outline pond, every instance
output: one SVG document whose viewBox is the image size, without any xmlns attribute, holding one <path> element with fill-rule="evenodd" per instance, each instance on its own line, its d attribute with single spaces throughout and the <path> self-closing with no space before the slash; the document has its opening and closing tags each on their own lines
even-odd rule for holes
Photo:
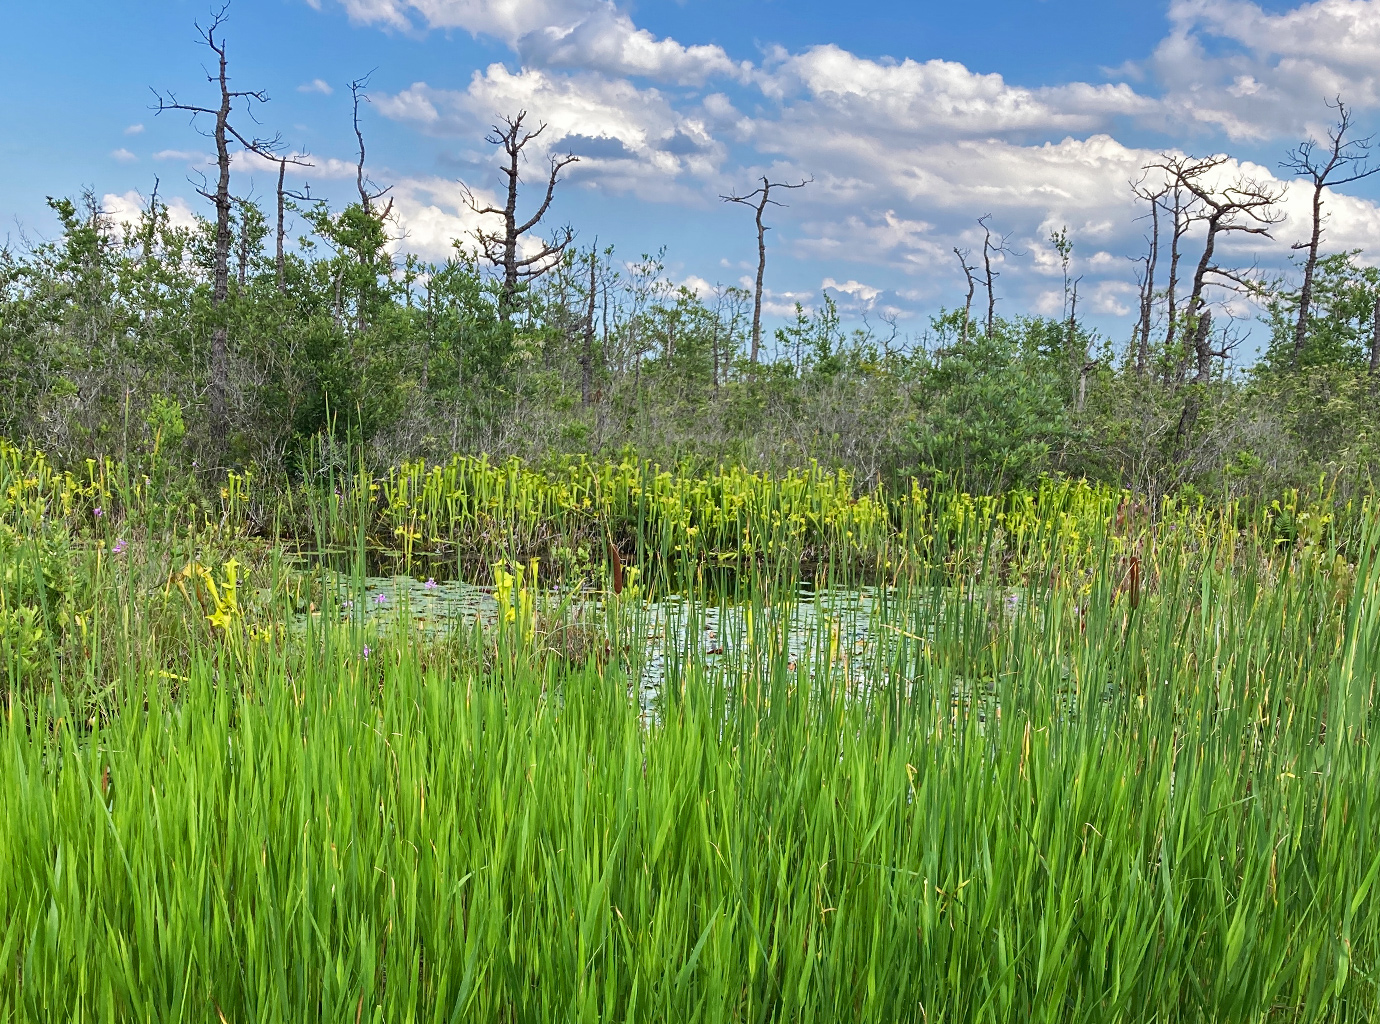
<svg viewBox="0 0 1380 1024">
<path fill-rule="evenodd" d="M 932 597 L 910 595 L 899 607 L 892 590 L 870 587 L 817 589 L 803 585 L 797 592 L 750 605 L 725 601 L 711 603 L 674 595 L 643 602 L 622 602 L 614 626 L 603 594 L 542 591 L 537 598 L 538 611 L 546 621 L 581 621 L 615 631 L 635 676 L 638 703 L 649 707 L 670 678 L 681 678 L 687 661 L 735 677 L 777 659 L 787 671 L 815 681 L 827 673 L 827 682 L 851 688 L 886 683 L 891 653 L 899 643 L 925 644 L 933 640 L 939 611 Z M 459 629 L 489 629 L 495 625 L 500 610 L 492 588 L 455 580 L 418 580 L 409 575 L 351 577 L 332 574 L 343 620 L 382 630 L 404 625 L 426 639 L 440 638 Z"/>
</svg>

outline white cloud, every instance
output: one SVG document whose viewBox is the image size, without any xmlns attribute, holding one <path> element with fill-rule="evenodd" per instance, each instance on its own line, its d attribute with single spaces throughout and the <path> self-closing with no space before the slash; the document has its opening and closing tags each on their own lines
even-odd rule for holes
<svg viewBox="0 0 1380 1024">
<path fill-rule="evenodd" d="M 477 228 L 484 227 L 491 231 L 501 223 L 495 217 L 476 214 L 467 204 L 465 190 L 459 183 L 439 178 L 409 178 L 398 182 L 390 193 L 393 203 L 392 216 L 402 230 L 402 237 L 395 241 L 395 250 L 419 254 L 428 259 L 441 261 L 454 254 L 457 240 L 468 252 L 475 249 L 474 233 Z M 541 239 L 530 233 L 520 242 L 524 256 L 536 254 L 541 248 Z M 480 205 L 494 204 L 498 198 L 491 193 L 476 189 L 475 198 Z"/>
<path fill-rule="evenodd" d="M 341 0 L 352 20 L 399 29 L 458 29 L 495 38 L 511 46 L 528 66 L 595 70 L 615 75 L 632 75 L 685 84 L 700 84 L 714 76 L 746 77 L 752 68 L 749 62 L 734 62 L 719 45 L 685 45 L 638 28 L 611 0 Z"/>
<path fill-rule="evenodd" d="M 438 90 L 420 82 L 395 95 L 375 97 L 379 110 L 392 119 L 411 121 L 429 134 L 460 137 L 470 144 L 470 153 L 486 167 L 491 161 L 492 153 L 475 145 L 498 116 L 528 109 L 533 126 L 544 123 L 548 126 L 526 151 L 531 162 L 543 161 L 548 154 L 574 152 L 581 160 L 567 172 L 574 179 L 597 180 L 599 188 L 620 192 L 634 192 L 647 198 L 697 200 L 699 194 L 690 187 L 676 188 L 673 184 L 684 175 L 705 180 L 717 175 L 727 152 L 696 111 L 678 112 L 666 95 L 654 88 L 641 89 L 628 81 L 595 74 L 565 75 L 529 69 L 514 73 L 498 63 L 474 74 L 465 91 Z"/>
<path fill-rule="evenodd" d="M 314 78 L 308 82 L 301 84 L 297 87 L 297 91 L 303 93 L 316 93 L 328 96 L 332 95 L 334 90 L 330 84 L 321 78 Z"/>
<path fill-rule="evenodd" d="M 1275 13 L 1247 0 L 1171 0 L 1169 11 L 1171 30 L 1148 62 L 1165 86 L 1165 108 L 1183 122 L 1226 134 L 1232 140 L 1254 141 L 1321 132 L 1329 118 L 1324 102 L 1339 95 L 1357 110 L 1380 109 L 1380 0 L 1319 0 Z"/>
<path fill-rule="evenodd" d="M 101 207 L 112 225 L 138 225 L 148 209 L 148 200 L 134 189 L 121 194 L 109 193 L 102 196 Z M 170 225 L 175 228 L 194 228 L 197 223 L 197 218 L 185 199 L 177 196 L 167 201 L 160 200 L 160 206 L 165 207 Z"/>
<path fill-rule="evenodd" d="M 535 168 L 553 151 L 575 151 L 582 161 L 568 171 L 573 185 L 706 209 L 717 195 L 767 174 L 779 182 L 813 176 L 815 183 L 787 198 L 792 209 L 773 211 L 773 278 L 784 285 L 802 272 L 774 254 L 829 263 L 824 285 L 857 303 L 961 301 L 966 285 L 952 250 L 956 244 L 981 259 L 980 215 L 990 213 L 994 229 L 1009 234 L 1012 252 L 996 259 L 1002 310 L 1063 310 L 1062 265 L 1047 240 L 1050 232 L 1066 225 L 1075 246 L 1071 273 L 1082 277 L 1079 306 L 1107 316 L 1125 316 L 1134 306 L 1133 268 L 1126 258 L 1143 250 L 1142 229 L 1128 183 L 1158 154 L 1112 136 L 1126 120 L 1184 138 L 1183 149 L 1197 149 L 1229 139 L 1299 138 L 1328 118 L 1322 99 L 1340 92 L 1356 109 L 1380 108 L 1380 0 L 1316 0 L 1276 13 L 1248 0 L 1169 0 L 1170 32 L 1145 62 L 1108 74 L 1112 81 L 1022 86 L 949 60 L 867 59 L 830 43 L 794 53 L 769 48 L 756 65 L 735 61 L 719 45 L 691 46 L 649 34 L 609 0 L 341 0 L 353 20 L 400 31 L 462 30 L 509 45 L 520 66 L 491 65 L 454 90 L 418 82 L 395 94 L 373 97 L 380 112 L 432 136 L 463 140 L 461 158 L 492 169 L 494 153 L 479 140 L 496 117 L 523 109 L 550 126 L 529 152 Z M 469 223 L 452 186 L 429 179 L 403 179 L 396 208 L 417 243 L 442 254 Z M 1308 210 L 1302 188 L 1287 188 L 1274 240 L 1232 238 L 1224 253 L 1283 268 L 1291 243 L 1306 233 Z M 1380 246 L 1380 209 L 1362 198 L 1328 197 L 1327 247 Z M 785 316 L 814 293 L 784 290 L 767 295 L 767 311 Z M 1248 173 L 1284 188 L 1270 170 L 1231 161 L 1219 174 Z M 739 233 L 720 246 L 739 253 L 751 240 Z M 647 82 L 710 88 L 692 93 Z M 1161 83 L 1159 96 L 1130 81 Z"/>
<path fill-rule="evenodd" d="M 124 135 L 131 136 L 140 134 L 145 130 L 145 126 L 141 123 L 137 123 L 127 126 L 124 130 Z"/>
<path fill-rule="evenodd" d="M 698 275 L 691 274 L 676 282 L 680 286 L 687 288 L 693 293 L 701 298 L 712 296 L 716 289 L 708 280 Z"/>
<path fill-rule="evenodd" d="M 330 157 L 322 157 L 298 151 L 284 154 L 288 159 L 299 163 L 289 163 L 287 171 L 290 180 L 348 180 L 356 178 L 357 164 L 353 161 Z M 271 175 L 276 182 L 279 166 L 278 161 L 247 150 L 237 150 L 232 156 L 232 166 L 242 168 L 245 172 Z"/>
<path fill-rule="evenodd" d="M 837 282 L 833 277 L 826 277 L 821 284 L 821 290 L 833 290 L 849 296 L 861 303 L 870 306 L 878 296 L 882 293 L 883 289 L 861 283 L 855 280 L 850 280 L 843 282 Z"/>
<path fill-rule="evenodd" d="M 135 162 L 138 158 L 135 154 L 125 148 L 121 147 L 111 152 L 110 156 L 114 159 L 120 162 Z"/>
<path fill-rule="evenodd" d="M 173 161 L 182 162 L 195 167 L 203 166 L 212 162 L 210 155 L 203 152 L 195 151 L 168 149 L 163 149 L 152 154 L 153 159 L 161 161 Z"/>
<path fill-rule="evenodd" d="M 549 68 L 573 68 L 599 71 L 614 75 L 634 75 L 685 85 L 700 85 L 712 78 L 722 77 L 746 81 L 752 72 L 751 62 L 735 62 L 717 45 L 683 45 L 670 38 L 658 39 L 645 29 L 638 29 L 627 15 L 609 3 L 600 3 L 572 24 L 544 25 L 518 40 L 519 53 L 527 63 Z"/>
<path fill-rule="evenodd" d="M 764 93 L 783 102 L 783 119 L 805 123 L 845 122 L 904 135 L 923 132 L 990 137 L 1016 132 L 1085 131 L 1104 125 L 1113 114 L 1145 114 L 1155 108 L 1155 101 L 1139 95 L 1126 84 L 1095 86 L 1081 83 L 1034 90 L 1009 85 L 999 74 L 976 74 L 960 63 L 938 60 L 889 63 L 862 58 L 831 44 L 814 47 L 783 60 L 759 79 Z"/>
</svg>

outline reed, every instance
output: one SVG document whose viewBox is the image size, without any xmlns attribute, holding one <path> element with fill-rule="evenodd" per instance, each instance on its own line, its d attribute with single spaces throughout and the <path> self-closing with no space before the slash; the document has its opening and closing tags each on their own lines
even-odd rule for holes
<svg viewBox="0 0 1380 1024">
<path fill-rule="evenodd" d="M 637 543 L 589 512 L 629 559 L 622 593 L 541 595 L 520 525 L 562 515 L 550 477 L 468 463 L 459 509 L 406 497 L 428 517 L 504 524 L 491 622 L 459 622 L 442 642 L 419 636 L 402 606 L 391 623 L 352 614 L 326 589 L 304 608 L 292 567 L 267 556 L 225 601 L 232 517 L 201 517 L 157 568 L 90 578 L 73 591 L 96 607 L 88 643 L 114 647 L 100 705 L 73 698 L 64 663 L 40 650 L 21 685 L 12 657 L 0 753 L 0 1020 L 29 1020 L 1287 1021 L 1375 1019 L 1380 965 L 1380 754 L 1372 740 L 1380 643 L 1380 530 L 1369 507 L 1341 516 L 1288 503 L 1259 514 L 1198 507 L 1137 510 L 1121 496 L 1064 483 L 1000 500 L 881 495 L 875 535 L 887 573 L 827 544 L 803 591 L 799 561 L 761 558 L 722 587 L 707 570 L 737 531 L 787 546 L 790 515 L 850 516 L 822 475 L 791 483 L 728 473 L 702 484 L 624 465 L 625 498 L 610 499 L 614 469 L 590 471 L 590 504 L 638 523 Z M 356 473 L 319 523 L 357 548 L 346 591 L 361 602 L 369 517 L 396 501 L 387 484 Z M 46 497 L 37 521 L 86 559 L 109 558 L 111 539 Z M 576 616 L 599 637 L 573 659 L 554 639 Z M 654 695 L 643 701 L 649 636 L 665 651 Z M 675 601 L 662 601 L 638 567 L 680 582 Z M 863 595 L 860 639 L 833 597 Z M 186 557 L 199 568 L 154 588 L 165 563 Z M 34 496 L 13 500 L 6 515 L 34 514 Z M 730 507 L 717 537 L 704 509 Z M 15 542 L 35 559 L 40 529 Z M 372 482 L 377 503 L 349 503 Z"/>
</svg>

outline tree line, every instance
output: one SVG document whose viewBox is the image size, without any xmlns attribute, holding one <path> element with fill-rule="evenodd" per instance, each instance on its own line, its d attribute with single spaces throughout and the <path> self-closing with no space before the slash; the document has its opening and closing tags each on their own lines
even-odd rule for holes
<svg viewBox="0 0 1380 1024">
<path fill-rule="evenodd" d="M 1279 184 L 1226 174 L 1228 158 L 1165 154 L 1128 186 L 1143 208 L 1147 250 L 1138 260 L 1139 304 L 1127 339 L 1102 338 L 1081 320 L 1068 232 L 1049 238 L 1064 268 L 1064 308 L 1058 316 L 1000 315 L 997 267 L 1016 252 L 986 215 L 980 253 L 955 247 L 967 293 L 910 339 L 884 318 L 847 329 L 831 296 L 762 337 L 769 211 L 808 182 L 761 181 L 755 190 L 722 196 L 754 212 L 758 260 L 754 288 L 723 286 L 699 293 L 670 281 L 661 252 L 628 261 L 548 220 L 565 171 L 578 157 L 553 151 L 534 175 L 526 154 L 546 126 L 523 110 L 498 118 L 491 133 L 501 183 L 495 200 L 465 192 L 485 226 L 441 262 L 405 254 L 388 190 L 369 179 L 360 111 L 368 81 L 352 82 L 357 198 L 337 208 L 293 186 L 311 159 L 246 128 L 266 94 L 231 88 L 222 8 L 200 33 L 212 59 L 205 97 L 157 94 L 157 111 L 186 114 L 215 144 L 213 172 L 197 187 L 213 212 L 190 227 L 174 226 L 156 185 L 135 223 L 116 223 L 91 193 L 48 200 L 62 231 L 53 241 L 10 244 L 0 251 L 0 431 L 70 460 L 107 452 L 157 473 L 209 474 L 245 464 L 283 475 L 301 474 L 322 440 L 360 443 L 379 461 L 471 451 L 526 455 L 632 452 L 665 462 L 730 460 L 775 469 L 814 459 L 872 481 L 938 476 L 977 490 L 1006 489 L 1051 471 L 1117 482 L 1153 497 L 1175 490 L 1267 496 L 1325 479 L 1343 490 L 1366 485 L 1377 458 L 1375 396 L 1380 375 L 1380 274 L 1355 251 L 1329 251 L 1326 232 L 1328 191 L 1375 174 L 1370 145 L 1339 98 L 1325 140 L 1304 140 L 1281 164 L 1310 189 L 1311 223 L 1288 276 L 1233 262 L 1233 236 L 1271 236 L 1281 221 Z M 1232 360 L 1246 327 L 1230 314 L 1234 294 L 1263 309 L 1269 343 L 1250 367 Z M 235 192 L 237 153 L 277 164 L 277 188 L 267 203 Z"/>
</svg>

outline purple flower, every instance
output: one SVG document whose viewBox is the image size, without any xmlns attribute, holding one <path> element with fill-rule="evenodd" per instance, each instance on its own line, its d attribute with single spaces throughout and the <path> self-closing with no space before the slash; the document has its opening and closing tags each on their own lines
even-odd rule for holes
<svg viewBox="0 0 1380 1024">
<path fill-rule="evenodd" d="M 113 554 L 118 555 L 123 554 L 127 547 L 126 541 L 122 538 L 116 541 L 112 549 Z"/>
<path fill-rule="evenodd" d="M 376 604 L 382 605 L 387 602 L 387 598 L 385 594 L 380 593 L 375 595 L 374 600 Z"/>
<path fill-rule="evenodd" d="M 438 585 L 434 579 L 435 578 L 428 578 L 424 584 L 424 589 L 435 589 Z"/>
<path fill-rule="evenodd" d="M 366 644 L 362 649 L 362 654 L 363 660 L 367 661 L 372 653 L 372 649 Z"/>
<path fill-rule="evenodd" d="M 104 515 L 103 508 L 99 506 L 94 508 L 93 513 L 95 517 L 99 518 Z"/>
</svg>

